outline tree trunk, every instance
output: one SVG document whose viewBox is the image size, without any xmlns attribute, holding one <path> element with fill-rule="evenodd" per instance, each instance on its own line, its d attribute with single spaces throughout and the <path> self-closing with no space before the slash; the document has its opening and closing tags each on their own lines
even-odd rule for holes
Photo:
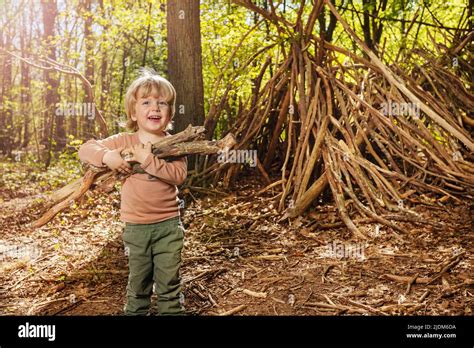
<svg viewBox="0 0 474 348">
<path fill-rule="evenodd" d="M 92 21 L 91 4 L 91 0 L 85 0 L 84 5 L 83 11 L 84 23 L 84 33 L 85 55 L 85 78 L 90 82 L 92 86 L 92 90 L 88 91 L 84 99 L 84 103 L 92 104 L 93 100 L 92 94 L 94 90 L 94 51 L 93 53 L 94 44 L 92 36 Z M 83 131 L 83 133 L 86 139 L 92 138 L 94 134 L 94 119 L 88 115 L 81 115 Z"/>
<path fill-rule="evenodd" d="M 29 65 L 22 61 L 21 64 L 21 90 L 20 101 L 21 99 L 20 108 L 21 112 L 24 118 L 23 129 L 23 137 L 24 138 L 20 139 L 21 143 L 21 147 L 25 148 L 28 146 L 30 138 L 29 127 L 30 119 L 31 101 L 30 86 Z M 29 46 L 30 41 L 30 37 L 28 37 L 27 30 L 28 26 L 27 24 L 26 11 L 22 15 L 22 25 L 20 35 L 20 44 L 22 56 L 27 56 L 27 45 Z"/>
<path fill-rule="evenodd" d="M 62 117 L 55 117 L 56 104 L 59 103 L 58 86 L 58 82 L 56 76 L 57 73 L 46 70 L 45 69 L 44 74 L 47 89 L 45 98 L 46 102 L 45 108 L 43 137 L 42 142 L 47 148 L 45 167 L 49 167 L 51 160 L 52 141 L 54 136 L 58 147 L 64 147 L 65 143 L 65 137 Z M 56 57 L 54 38 L 54 31 L 57 14 L 56 0 L 42 0 L 41 2 L 43 13 L 43 18 L 44 34 L 43 34 L 45 49 L 47 57 L 55 61 Z M 53 131 L 56 122 L 56 132 Z"/>
<path fill-rule="evenodd" d="M 385 11 L 387 4 L 387 0 L 380 0 L 377 7 L 377 0 L 363 0 L 364 11 L 363 12 L 363 19 L 364 17 L 363 26 L 364 40 L 369 49 L 377 53 L 378 46 L 380 42 L 383 30 L 383 23 L 378 19 L 380 11 Z"/>
<path fill-rule="evenodd" d="M 107 105 L 109 99 L 107 97 L 110 90 L 110 84 L 109 80 L 107 76 L 108 63 L 109 57 L 106 51 L 106 49 L 102 41 L 101 56 L 101 65 L 100 69 L 101 83 L 100 109 L 104 115 L 104 118 L 106 118 L 105 115 L 106 103 Z M 102 15 L 105 18 L 107 15 L 104 7 L 103 0 L 100 0 L 99 4 L 101 9 Z M 102 31 L 107 32 L 109 27 L 108 24 L 104 24 Z"/>
<path fill-rule="evenodd" d="M 204 99 L 203 92 L 202 59 L 200 28 L 200 14 L 199 1 L 189 0 L 167 0 L 167 29 L 168 51 L 168 73 L 170 81 L 174 86 L 177 92 L 176 113 L 174 119 L 174 131 L 179 132 L 185 129 L 188 124 L 197 125 L 204 125 Z M 195 158 L 189 157 L 189 169 L 194 167 Z"/>
<path fill-rule="evenodd" d="M 120 115 L 121 113 L 123 103 L 124 87 L 126 77 L 127 69 L 127 65 L 128 49 L 124 47 L 123 49 L 122 64 L 122 75 L 120 87 L 119 98 L 119 104 L 117 107 L 117 115 Z M 114 122 L 114 133 L 118 133 L 119 131 L 119 127 L 117 122 Z"/>
<path fill-rule="evenodd" d="M 67 37 L 65 46 L 66 48 L 64 55 L 65 56 L 64 61 L 73 66 L 77 66 L 78 58 L 74 58 L 70 62 L 70 53 L 78 51 L 77 44 L 73 45 L 73 35 L 74 29 L 77 25 L 77 21 L 80 19 L 76 15 L 73 22 L 71 16 L 70 25 L 68 19 L 65 23 L 65 33 L 67 33 Z M 77 80 L 73 77 L 66 75 L 65 77 L 64 75 L 65 93 L 66 96 L 72 99 L 70 101 L 75 103 L 79 102 L 77 96 Z M 79 138 L 80 136 L 78 121 L 78 116 L 74 115 L 71 115 L 66 118 L 68 121 L 68 134 L 72 135 L 75 138 Z M 66 10 L 70 10 L 68 7 Z"/>
<path fill-rule="evenodd" d="M 11 94 L 12 80 L 12 60 L 10 56 L 6 55 L 5 54 L 3 62 L 2 81 L 2 86 L 0 100 L 0 144 L 2 152 L 8 156 L 11 156 L 12 146 L 13 141 L 12 136 L 13 131 L 12 124 L 12 108 L 11 104 L 12 98 Z M 0 29 L 0 46 L 8 50 L 10 48 L 12 35 L 10 29 L 2 26 Z M 5 1 L 3 5 L 5 13 L 7 13 L 7 4 Z"/>
<path fill-rule="evenodd" d="M 374 0 L 362 0 L 364 8 L 363 13 L 363 28 L 364 40 L 369 49 L 373 50 L 374 49 L 374 45 L 372 40 L 371 29 L 370 22 L 371 24 L 369 12 L 370 6 L 376 6 L 373 3 Z"/>
<path fill-rule="evenodd" d="M 150 37 L 151 21 L 151 17 L 152 3 L 149 4 L 148 15 L 148 22 L 146 35 L 145 40 L 145 45 L 142 62 L 142 66 L 145 67 L 146 65 L 146 59 L 148 48 L 148 44 Z"/>
</svg>

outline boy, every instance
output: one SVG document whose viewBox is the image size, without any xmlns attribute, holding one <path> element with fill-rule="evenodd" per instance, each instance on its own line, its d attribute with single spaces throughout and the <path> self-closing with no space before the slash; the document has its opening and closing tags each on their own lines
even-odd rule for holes
<svg viewBox="0 0 474 348">
<path fill-rule="evenodd" d="M 122 187 L 120 215 L 125 224 L 123 236 L 126 253 L 129 259 L 129 276 L 127 288 L 127 300 L 124 310 L 126 315 L 146 315 L 150 309 L 153 280 L 158 297 L 158 312 L 162 315 L 178 315 L 185 314 L 180 302 L 181 289 L 179 270 L 181 262 L 181 251 L 183 246 L 184 230 L 180 218 L 176 186 L 184 182 L 187 175 L 187 160 L 183 158 L 169 162 L 158 158 L 151 153 L 151 146 L 170 134 L 165 132 L 170 128 L 172 119 L 175 113 L 176 92 L 171 83 L 150 70 L 143 70 L 141 75 L 128 88 L 125 98 L 125 107 L 128 120 L 126 126 L 135 133 L 120 133 L 102 140 L 90 140 L 81 146 L 78 153 L 81 161 L 97 166 L 106 166 L 115 171 L 122 173 L 131 173 L 131 165 L 120 156 L 121 151 L 126 148 L 132 157 L 127 160 L 139 162 L 146 173 L 137 173 L 127 178 Z"/>
</svg>

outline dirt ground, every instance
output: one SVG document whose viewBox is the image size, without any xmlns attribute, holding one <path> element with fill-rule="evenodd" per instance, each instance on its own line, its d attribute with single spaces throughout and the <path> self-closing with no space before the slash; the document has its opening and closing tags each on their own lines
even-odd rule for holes
<svg viewBox="0 0 474 348">
<path fill-rule="evenodd" d="M 292 221 L 280 221 L 281 215 L 276 210 L 278 192 L 270 190 L 255 195 L 263 186 L 249 178 L 242 178 L 241 184 L 226 193 L 215 187 L 206 194 L 187 190 L 183 194 L 186 202 L 183 220 L 186 230 L 182 272 L 185 305 L 189 315 L 473 315 L 473 204 L 451 202 L 440 203 L 426 196 L 407 201 L 407 205 L 423 219 L 421 223 L 395 221 L 406 233 L 399 234 L 366 218 L 354 218 L 363 233 L 369 237 L 367 241 L 356 240 L 340 221 L 333 205 L 322 202 L 302 217 Z M 87 193 L 81 203 L 56 217 L 51 223 L 37 230 L 26 227 L 40 211 L 30 203 L 41 197 L 33 185 L 17 190 L 0 189 L 0 246 L 0 315 L 120 315 L 125 302 L 125 289 L 127 281 L 127 261 L 121 238 L 123 224 L 119 219 L 119 193 Z"/>
</svg>

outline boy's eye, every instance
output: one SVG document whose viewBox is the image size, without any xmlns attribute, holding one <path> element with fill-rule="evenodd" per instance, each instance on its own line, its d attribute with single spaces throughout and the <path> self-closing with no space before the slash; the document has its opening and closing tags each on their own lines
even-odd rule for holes
<svg viewBox="0 0 474 348">
<path fill-rule="evenodd" d="M 168 107 L 168 103 L 166 102 L 159 102 L 159 106 L 162 107 Z"/>
<path fill-rule="evenodd" d="M 145 105 L 149 104 L 149 101 L 145 101 L 141 104 Z"/>
</svg>

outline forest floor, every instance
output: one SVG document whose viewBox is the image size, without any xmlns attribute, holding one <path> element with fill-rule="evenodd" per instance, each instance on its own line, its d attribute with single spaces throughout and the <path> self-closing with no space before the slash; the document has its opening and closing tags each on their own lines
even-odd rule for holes
<svg viewBox="0 0 474 348">
<path fill-rule="evenodd" d="M 257 195 L 263 185 L 250 176 L 244 178 L 229 192 L 214 187 L 207 194 L 184 190 L 186 208 L 182 218 L 186 229 L 182 274 L 186 309 L 190 315 L 355 315 L 471 315 L 474 303 L 473 274 L 473 203 L 441 202 L 426 196 L 406 200 L 407 206 L 425 220 L 423 224 L 396 221 L 406 233 L 397 235 L 393 231 L 370 220 L 355 217 L 362 232 L 369 237 L 365 242 L 355 239 L 340 221 L 333 205 L 321 202 L 304 216 L 292 221 L 279 222 L 281 216 L 276 210 L 275 191 L 269 190 Z M 44 227 L 34 230 L 26 225 L 37 217 L 42 195 L 52 188 L 26 166 L 1 163 L 3 176 L 0 185 L 0 315 L 120 315 L 124 306 L 127 277 L 127 261 L 121 237 L 124 224 L 119 219 L 119 193 L 88 192 L 79 204 L 61 214 Z"/>
</svg>

